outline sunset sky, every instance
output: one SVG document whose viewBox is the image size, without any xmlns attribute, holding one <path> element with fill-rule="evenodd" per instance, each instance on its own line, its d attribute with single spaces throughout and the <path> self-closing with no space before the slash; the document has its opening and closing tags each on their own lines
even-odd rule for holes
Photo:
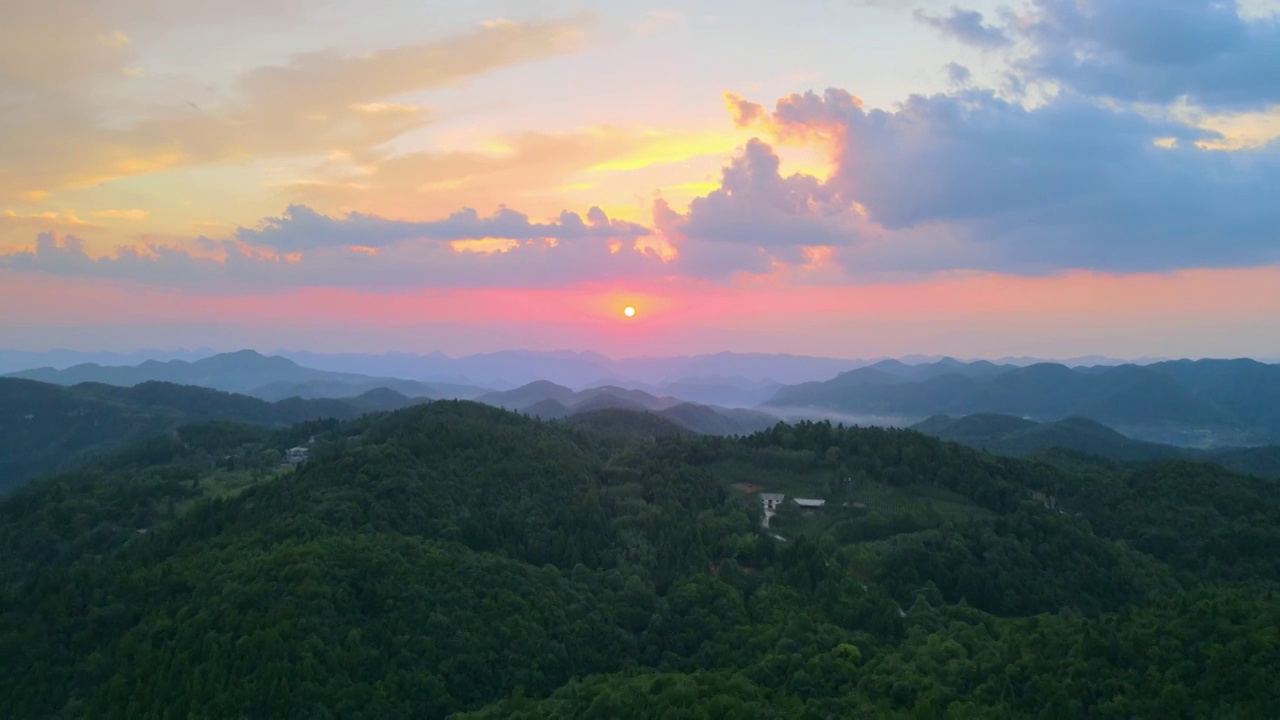
<svg viewBox="0 0 1280 720">
<path fill-rule="evenodd" d="M 1280 357 L 1280 0 L 1038 0 L 1023 2 L 900 0 L 703 1 L 665 5 L 618 1 L 15 0 L 0 12 L 0 349 L 187 347 L 467 353 L 512 348 L 593 350 L 616 356 L 755 351 L 863 357 L 908 354 Z"/>
</svg>

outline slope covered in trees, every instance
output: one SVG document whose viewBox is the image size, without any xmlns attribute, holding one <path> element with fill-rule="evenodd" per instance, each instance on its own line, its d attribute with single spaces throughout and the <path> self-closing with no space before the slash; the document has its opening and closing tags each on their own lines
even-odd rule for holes
<svg viewBox="0 0 1280 720">
<path fill-rule="evenodd" d="M 694 433 L 717 435 L 732 435 L 747 434 L 771 427 L 779 421 L 777 417 L 750 409 L 717 407 L 688 402 L 672 397 L 657 397 L 645 392 L 606 385 L 578 391 L 543 380 L 511 390 L 491 393 L 479 397 L 476 401 L 498 407 L 522 412 L 544 420 L 565 419 L 579 414 L 610 410 L 649 412 Z"/>
<path fill-rule="evenodd" d="M 1115 466 L 1082 458 L 1020 460 L 996 457 L 909 431 L 787 424 L 741 439 L 660 433 L 648 421 L 608 418 L 601 435 L 591 424 L 545 423 L 472 403 L 439 402 L 394 413 L 274 431 L 227 424 L 189 428 L 102 460 L 77 474 L 40 481 L 0 502 L 4 544 L 0 604 L 0 690 L 6 717 L 566 717 L 1039 717 L 1049 708 L 1063 717 L 1272 717 L 1280 713 L 1280 595 L 1280 485 L 1197 463 Z M 825 498 L 821 509 L 784 508 L 763 528 L 758 490 Z M 270 457 L 301 437 L 315 437 L 311 463 L 278 473 Z"/>
<path fill-rule="evenodd" d="M 363 413 L 401 408 L 417 402 L 390 390 L 376 390 L 357 397 L 340 400 L 305 400 L 296 398 L 270 403 L 255 398 L 198 387 L 150 381 L 130 387 L 90 383 L 67 387 L 16 378 L 0 378 L 0 495 L 37 476 L 74 467 L 94 451 L 107 451 L 170 431 L 181 425 L 212 420 L 229 421 L 279 427 L 320 418 L 351 419 Z"/>
</svg>

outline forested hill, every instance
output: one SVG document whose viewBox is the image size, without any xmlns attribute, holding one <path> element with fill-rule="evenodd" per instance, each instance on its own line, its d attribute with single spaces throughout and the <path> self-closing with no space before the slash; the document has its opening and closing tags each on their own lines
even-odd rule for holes
<svg viewBox="0 0 1280 720">
<path fill-rule="evenodd" d="M 1135 440 L 1092 420 L 1074 417 L 1058 421 L 1041 423 L 1011 416 L 992 414 L 979 414 L 958 418 L 935 416 L 911 427 L 926 434 L 984 449 L 1001 455 L 1023 456 L 1054 449 L 1064 449 L 1121 462 L 1147 461 L 1162 459 L 1187 459 L 1215 463 L 1236 472 L 1273 477 L 1280 476 L 1280 446 L 1273 445 L 1248 448 L 1223 448 L 1204 450 Z"/>
<path fill-rule="evenodd" d="M 1045 421 L 1081 416 L 1124 431 L 1179 444 L 1216 446 L 1280 444 L 1280 364 L 1267 364 L 1247 359 L 1207 360 L 1162 362 L 1143 366 L 1073 367 L 1048 362 L 1022 367 L 951 361 L 917 367 L 887 362 L 853 370 L 824 382 L 813 382 L 781 388 L 765 405 L 780 408 L 818 408 L 851 415 L 923 419 L 937 415 L 1003 414 Z"/>
<path fill-rule="evenodd" d="M 1280 484 L 1186 461 L 1128 466 L 1001 458 L 909 431 L 786 424 L 742 439 L 675 434 L 610 416 L 603 435 L 579 424 L 546 423 L 472 403 L 439 402 L 387 414 L 276 431 L 226 424 L 185 428 L 113 456 L 80 473 L 39 481 L 0 501 L 0 693 L 5 718 L 96 717 L 499 718 L 1042 717 L 1047 707 L 1061 717 L 1280 717 Z M 823 507 L 804 510 L 786 501 L 763 528 L 759 492 L 824 499 Z M 273 453 L 313 436 L 312 461 L 295 471 L 279 471 Z"/>
<path fill-rule="evenodd" d="M 582 413 L 591 413 L 601 410 L 623 410 L 651 413 L 659 419 L 667 421 L 695 433 L 715 435 L 733 435 L 748 434 L 772 427 L 780 421 L 778 417 L 750 409 L 717 407 L 689 402 L 672 397 L 657 397 L 646 392 L 607 385 L 580 391 L 545 381 L 538 381 L 512 390 L 481 395 L 477 401 L 505 409 L 518 411 L 546 420 L 569 418 Z"/>
<path fill-rule="evenodd" d="M 212 420 L 222 420 L 269 426 L 284 426 L 307 420 L 326 418 L 350 419 L 364 413 L 401 408 L 416 402 L 386 389 L 371 391 L 358 397 L 340 400 L 304 400 L 296 398 L 270 403 L 255 398 L 197 387 L 150 381 L 128 388 L 89 382 L 69 387 L 15 378 L 0 378 L 0 495 L 36 477 L 77 466 L 92 452 L 108 450 L 173 430 L 181 425 Z"/>
</svg>

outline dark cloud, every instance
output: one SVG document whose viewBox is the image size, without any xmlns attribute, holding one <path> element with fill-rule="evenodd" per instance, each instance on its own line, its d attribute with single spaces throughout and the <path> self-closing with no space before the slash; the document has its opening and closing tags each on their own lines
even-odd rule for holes
<svg viewBox="0 0 1280 720">
<path fill-rule="evenodd" d="M 967 66 L 954 62 L 950 62 L 944 67 L 949 81 L 952 85 L 961 86 L 968 84 L 972 76 L 971 72 Z"/>
<path fill-rule="evenodd" d="M 1060 83 L 1078 92 L 1121 100 L 1165 104 L 1185 97 L 1190 103 L 1214 109 L 1257 109 L 1280 103 L 1280 25 L 1274 17 L 1245 19 L 1234 0 L 1128 0 L 1109 2 L 1080 2 L 1076 0 L 1035 0 L 1034 12 L 1020 25 L 1020 33 L 1034 48 L 1032 56 L 1022 66 L 1028 75 Z"/>
<path fill-rule="evenodd" d="M 982 13 L 953 6 L 950 15 L 935 16 L 918 9 L 912 14 L 917 22 L 931 26 L 946 36 L 972 46 L 989 49 L 1005 47 L 1011 44 L 1010 40 L 1000 28 L 985 23 Z"/>
<path fill-rule="evenodd" d="M 765 248 L 826 244 L 844 246 L 843 255 L 902 269 L 914 262 L 918 270 L 939 269 L 940 256 L 926 251 L 921 228 L 946 237 L 949 248 L 966 247 L 966 253 L 945 255 L 949 267 L 1036 273 L 1072 268 L 1111 270 L 1162 270 L 1189 267 L 1264 264 L 1280 261 L 1280 206 L 1268 196 L 1280 183 L 1280 147 L 1239 154 L 1201 149 L 1195 142 L 1217 137 L 1199 129 L 1105 106 L 1069 93 L 1033 109 L 999 99 L 989 91 L 913 97 L 895 111 L 867 110 L 857 98 L 841 90 L 784 97 L 765 121 L 780 138 L 813 137 L 834 147 L 835 173 L 823 182 L 804 176 L 779 178 L 766 145 L 752 146 L 726 170 L 722 188 L 695 202 L 680 230 L 692 238 L 737 239 Z M 899 254 L 884 233 L 913 237 Z M 858 206 L 866 210 L 865 220 L 845 209 Z"/>
<path fill-rule="evenodd" d="M 524 241 L 550 239 L 561 241 L 597 240 L 632 240 L 650 234 L 648 228 L 632 223 L 610 219 L 599 208 L 591 207 L 585 222 L 578 214 L 566 211 L 550 223 L 535 223 L 525 214 L 503 207 L 490 217 L 482 217 L 475 209 L 465 208 L 440 221 L 410 222 L 357 213 L 338 218 L 323 215 L 304 205 L 290 205 L 280 217 L 266 218 L 256 229 L 238 228 L 236 238 L 242 242 L 287 251 L 355 245 L 370 247 L 381 247 L 405 240 L 424 239 L 443 241 L 490 238 Z"/>
</svg>

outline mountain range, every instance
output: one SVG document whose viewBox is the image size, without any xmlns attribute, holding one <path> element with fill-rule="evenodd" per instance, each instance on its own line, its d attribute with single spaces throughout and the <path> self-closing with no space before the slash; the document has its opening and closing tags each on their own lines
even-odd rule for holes
<svg viewBox="0 0 1280 720">
<path fill-rule="evenodd" d="M 1046 363 L 1022 367 L 984 362 L 965 363 L 953 360 L 913 366 L 890 360 L 845 372 L 830 380 L 782 387 L 764 406 L 785 414 L 802 408 L 852 416 L 886 416 L 921 420 L 936 415 L 1005 414 L 1040 421 L 1084 417 L 1110 426 L 1128 436 L 1174 444 L 1210 447 L 1280 443 L 1280 367 L 1246 359 L 1229 360 L 1181 360 L 1139 365 L 1075 367 Z"/>
<path fill-rule="evenodd" d="M 272 401 L 293 397 L 314 398 L 350 398 L 381 386 L 410 397 L 438 399 L 474 399 L 493 390 L 512 390 L 541 380 L 581 390 L 602 386 L 638 390 L 660 397 L 669 396 L 696 403 L 734 408 L 755 407 L 769 398 L 786 382 L 828 377 L 851 366 L 850 361 L 780 355 L 740 355 L 728 353 L 687 358 L 647 358 L 617 361 L 592 353 L 541 353 L 513 351 L 453 360 L 442 355 L 321 355 L 305 353 L 266 356 L 250 349 L 195 359 L 146 360 L 134 365 L 105 365 L 94 362 L 63 367 L 45 366 L 20 370 L 8 376 L 66 385 L 91 382 L 128 386 L 152 380 L 194 385 L 245 394 Z"/>
<path fill-rule="evenodd" d="M 1129 437 L 1165 444 L 1205 448 L 1280 444 L 1280 366 L 1245 359 L 1164 361 L 1146 365 L 1078 365 L 981 361 L 893 359 L 857 366 L 858 361 L 779 355 L 746 355 L 727 353 L 694 357 L 612 360 L 596 353 L 511 351 L 453 360 L 442 355 L 323 355 L 267 356 L 248 350 L 191 360 L 148 360 L 133 366 L 81 364 L 61 369 L 46 367 L 19 371 L 12 376 L 70 386 L 85 382 L 127 386 L 154 381 L 200 386 L 277 401 L 289 398 L 353 398 L 382 387 L 407 398 L 474 399 L 550 418 L 601 408 L 627 408 L 685 416 L 684 425 L 699 432 L 733 434 L 766 427 L 780 418 L 791 420 L 825 418 L 861 424 L 908 426 L 936 415 L 1002 414 L 1043 422 L 1079 417 L 1102 423 Z M 348 371 L 359 366 L 374 374 Z M 533 378 L 513 386 L 512 379 Z M 673 410 L 683 402 L 695 406 Z"/>
<path fill-rule="evenodd" d="M 593 352 L 516 350 L 451 357 L 441 353 L 321 353 L 302 351 L 280 350 L 262 353 L 290 359 L 308 368 L 346 374 L 411 379 L 432 383 L 450 383 L 508 390 L 541 379 L 580 389 L 595 385 L 612 384 L 660 394 L 675 394 L 658 386 L 685 383 L 700 386 L 719 383 L 737 388 L 753 389 L 762 384 L 775 386 L 828 379 L 841 372 L 875 363 L 877 359 L 851 359 L 800 356 L 780 353 L 719 353 L 689 356 L 612 358 Z M 107 366 L 137 365 L 149 360 L 193 362 L 218 355 L 212 348 L 172 351 L 146 350 L 124 353 L 55 350 L 43 352 L 0 350 L 0 374 L 39 368 L 63 370 L 76 365 L 93 364 Z M 1056 361 L 1072 366 L 1123 364 L 1123 360 L 1099 356 L 1087 356 Z M 755 399 L 727 400 L 724 396 L 686 399 L 723 405 L 732 402 L 747 406 L 766 400 L 771 392 Z M 944 360 L 943 356 L 909 355 L 898 359 L 907 365 L 921 365 Z M 1012 357 L 994 361 L 1002 365 L 1024 366 L 1046 360 L 1026 357 Z M 1131 361 L 1141 364 L 1155 361 L 1143 359 Z"/>
<path fill-rule="evenodd" d="M 0 492 L 17 487 L 36 477 L 76 466 L 91 455 L 199 422 L 224 421 L 275 428 L 318 419 L 351 419 L 366 413 L 399 409 L 426 401 L 397 391 L 411 381 L 392 381 L 391 386 L 375 386 L 351 397 L 354 385 L 314 379 L 308 388 L 345 393 L 343 397 L 291 397 L 274 401 L 203 387 L 150 380 L 127 386 L 92 381 L 65 386 L 21 378 L 0 378 Z M 511 391 L 487 393 L 478 401 L 550 420 L 569 420 L 572 424 L 647 427 L 650 437 L 680 432 L 719 435 L 742 435 L 769 427 L 780 421 L 776 417 L 756 411 L 705 406 L 613 387 L 576 391 L 547 382 L 539 382 Z M 212 370 L 226 367 L 225 356 L 219 356 L 223 362 L 164 363 L 166 370 L 178 368 L 205 381 L 227 385 L 248 380 L 242 363 L 219 375 Z M 242 354 L 234 359 L 276 370 L 294 371 L 294 362 L 279 358 L 256 359 Z M 636 410 L 651 418 L 618 418 L 601 411 Z M 134 379 L 123 371 L 140 371 L 140 367 L 110 369 L 118 380 Z"/>
<path fill-rule="evenodd" d="M 105 366 L 94 363 L 79 364 L 63 369 L 44 367 L 16 372 L 8 376 L 68 386 L 87 382 L 127 387 L 155 381 L 195 386 L 248 395 L 272 401 L 293 397 L 312 398 L 353 398 L 378 388 L 387 388 L 407 397 L 435 399 L 469 399 L 484 393 L 487 389 L 447 383 L 432 384 L 410 379 L 328 371 L 305 367 L 290 359 L 277 356 L 265 356 L 250 349 L 236 352 L 220 354 L 192 361 L 174 359 L 166 361 L 148 360 L 133 366 Z"/>
<path fill-rule="evenodd" d="M 1108 427 L 1087 418 L 1074 417 L 1043 423 L 1007 415 L 978 414 L 964 417 L 935 416 L 915 425 L 910 429 L 940 438 L 987 450 L 997 455 L 1024 456 L 1051 450 L 1065 450 L 1121 462 L 1138 462 L 1171 459 L 1184 459 L 1214 463 L 1239 473 L 1280 478 L 1280 446 L 1272 445 L 1247 448 L 1198 449 L 1132 439 Z"/>
</svg>

